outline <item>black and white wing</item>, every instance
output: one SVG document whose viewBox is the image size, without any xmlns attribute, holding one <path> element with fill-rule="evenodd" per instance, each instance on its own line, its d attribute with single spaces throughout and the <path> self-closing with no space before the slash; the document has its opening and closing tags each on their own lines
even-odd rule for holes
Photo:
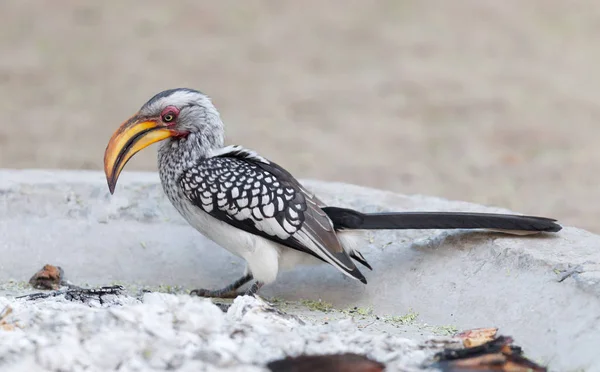
<svg viewBox="0 0 600 372">
<path fill-rule="evenodd" d="M 179 180 L 179 186 L 189 200 L 207 213 L 220 220 L 245 231 L 312 255 L 331 264 L 348 275 L 365 283 L 366 280 L 345 251 L 337 237 L 332 221 L 321 208 L 325 205 L 311 194 L 288 172 L 276 164 L 238 146 L 229 146 L 215 153 L 184 172 Z"/>
</svg>

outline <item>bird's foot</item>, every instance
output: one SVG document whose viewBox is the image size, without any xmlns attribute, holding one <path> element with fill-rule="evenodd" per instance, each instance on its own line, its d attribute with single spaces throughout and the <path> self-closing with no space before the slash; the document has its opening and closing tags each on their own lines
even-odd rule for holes
<svg viewBox="0 0 600 372">
<path fill-rule="evenodd" d="M 233 299 L 241 295 L 246 295 L 255 297 L 260 289 L 264 284 L 263 282 L 256 281 L 244 292 L 238 292 L 236 288 L 232 288 L 232 286 L 227 287 L 219 290 L 197 289 L 192 290 L 190 293 L 191 296 L 194 296 L 210 298 Z"/>
<path fill-rule="evenodd" d="M 263 282 L 257 281 L 252 284 L 252 286 L 243 294 L 246 295 L 256 297 L 257 293 L 264 284 Z"/>
<path fill-rule="evenodd" d="M 218 290 L 198 289 L 195 289 L 190 292 L 190 296 L 195 296 L 209 298 L 215 298 L 230 299 L 236 297 L 241 294 L 234 290 L 226 290 L 222 289 Z"/>
<path fill-rule="evenodd" d="M 251 280 L 252 280 L 252 274 L 247 274 L 242 277 L 231 284 L 221 289 L 216 290 L 200 289 L 195 289 L 190 292 L 191 297 L 192 296 L 204 297 L 209 298 L 218 298 L 229 299 L 234 298 L 240 295 L 237 291 L 239 288 Z"/>
</svg>

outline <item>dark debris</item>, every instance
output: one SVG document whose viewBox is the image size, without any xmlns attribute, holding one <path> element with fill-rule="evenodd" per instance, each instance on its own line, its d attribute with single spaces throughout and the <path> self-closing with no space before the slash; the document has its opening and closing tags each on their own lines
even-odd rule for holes
<svg viewBox="0 0 600 372">
<path fill-rule="evenodd" d="M 492 340 L 481 345 L 462 349 L 445 349 L 444 351 L 437 353 L 434 357 L 435 362 L 434 367 L 440 368 L 444 372 L 461 372 L 484 371 L 513 372 L 546 372 L 547 368 L 539 365 L 524 357 L 521 348 L 512 344 L 512 337 L 500 336 Z"/>
<path fill-rule="evenodd" d="M 345 353 L 343 354 L 317 355 L 302 355 L 295 357 L 288 357 L 268 363 L 267 366 L 272 372 L 379 372 L 384 371 L 385 365 L 379 362 L 372 360 L 365 356 L 351 353 Z"/>
<path fill-rule="evenodd" d="M 82 288 L 73 286 L 65 290 L 58 290 L 50 292 L 40 293 L 35 293 L 17 297 L 18 298 L 24 298 L 27 300 L 36 300 L 64 295 L 67 300 L 71 301 L 88 302 L 93 300 L 99 301 L 100 305 L 104 303 L 103 296 L 112 295 L 120 295 L 124 288 L 123 286 L 117 285 L 113 286 L 108 286 L 97 288 Z"/>
<path fill-rule="evenodd" d="M 59 289 L 64 278 L 64 273 L 63 269 L 59 266 L 55 266 L 47 264 L 30 278 L 29 283 L 32 287 L 36 289 L 49 290 L 57 290 Z"/>
</svg>

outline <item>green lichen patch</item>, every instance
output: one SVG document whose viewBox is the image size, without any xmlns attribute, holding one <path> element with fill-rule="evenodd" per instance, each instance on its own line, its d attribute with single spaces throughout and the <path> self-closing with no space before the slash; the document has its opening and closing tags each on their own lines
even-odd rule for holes
<svg viewBox="0 0 600 372">
<path fill-rule="evenodd" d="M 452 325 L 444 325 L 442 326 L 428 326 L 427 328 L 432 332 L 437 335 L 444 336 L 451 336 L 457 333 L 458 329 L 456 326 Z"/>
<path fill-rule="evenodd" d="M 401 316 L 392 316 L 385 318 L 385 322 L 401 325 L 407 325 L 415 323 L 419 315 L 419 314 L 415 312 L 411 309 L 408 310 L 410 311 L 406 314 Z"/>
<path fill-rule="evenodd" d="M 321 300 L 316 301 L 312 300 L 302 300 L 301 303 L 309 309 L 314 311 L 329 312 L 333 309 L 333 305 L 331 303 L 325 302 Z"/>
</svg>

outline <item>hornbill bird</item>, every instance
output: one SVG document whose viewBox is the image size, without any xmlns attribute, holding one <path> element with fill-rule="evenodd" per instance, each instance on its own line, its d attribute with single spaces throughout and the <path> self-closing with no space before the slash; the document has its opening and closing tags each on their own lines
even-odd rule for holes
<svg viewBox="0 0 600 372">
<path fill-rule="evenodd" d="M 355 231 L 379 229 L 490 229 L 514 234 L 559 231 L 562 227 L 549 218 L 502 214 L 441 212 L 413 212 L 367 213 L 328 205 L 308 190 L 284 168 L 252 151 L 236 145 L 224 146 L 224 126 L 219 113 L 207 95 L 193 89 L 179 88 L 161 91 L 143 105 L 137 113 L 122 124 L 110 138 L 104 155 L 104 168 L 110 193 L 114 192 L 119 175 L 130 158 L 149 145 L 161 141 L 158 150 L 158 170 L 163 190 L 172 204 L 190 225 L 217 244 L 245 260 L 247 265 L 244 275 L 232 284 L 218 290 L 196 289 L 190 294 L 207 297 L 234 297 L 238 295 L 238 289 L 254 279 L 252 285 L 243 293 L 253 295 L 265 284 L 275 281 L 279 271 L 292 268 L 301 264 L 328 263 L 349 277 L 367 283 L 354 261 L 372 269 L 359 250 L 360 238 Z"/>
</svg>

